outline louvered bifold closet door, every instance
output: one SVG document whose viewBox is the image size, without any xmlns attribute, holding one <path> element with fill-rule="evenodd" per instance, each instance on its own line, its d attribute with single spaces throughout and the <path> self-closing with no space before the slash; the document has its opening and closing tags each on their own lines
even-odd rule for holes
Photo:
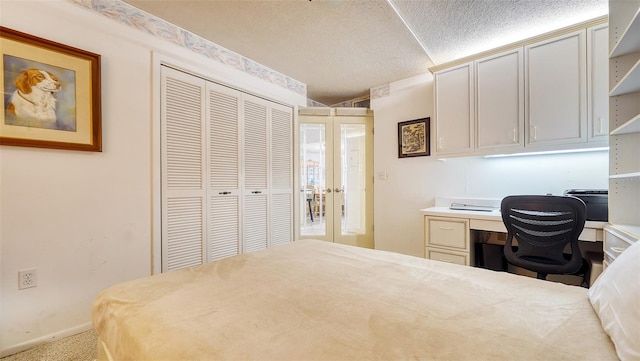
<svg viewBox="0 0 640 361">
<path fill-rule="evenodd" d="M 162 271 L 169 271 L 201 264 L 205 258 L 203 249 L 205 233 L 204 225 L 205 213 L 205 177 L 204 173 L 205 161 L 205 135 L 202 127 L 205 110 L 205 81 L 169 68 L 161 67 L 161 146 L 162 168 L 161 174 L 162 190 Z"/>
<path fill-rule="evenodd" d="M 270 218 L 271 222 L 270 245 L 284 244 L 293 241 L 293 118 L 293 109 L 274 103 L 271 108 L 270 151 L 270 168 L 271 172 L 270 197 Z"/>
<path fill-rule="evenodd" d="M 208 229 L 208 261 L 215 260 L 239 254 L 240 250 L 241 225 L 240 200 L 240 159 L 239 136 L 239 119 L 241 100 L 241 92 L 213 83 L 207 83 L 207 110 L 209 145 L 209 196 Z"/>
<path fill-rule="evenodd" d="M 268 161 L 268 148 L 267 144 L 268 124 L 267 112 L 270 102 L 247 94 L 243 94 L 243 147 L 244 159 L 243 164 L 244 178 L 243 201 L 244 199 L 243 215 L 244 227 L 243 238 L 244 252 L 250 252 L 265 249 L 268 245 Z"/>
</svg>

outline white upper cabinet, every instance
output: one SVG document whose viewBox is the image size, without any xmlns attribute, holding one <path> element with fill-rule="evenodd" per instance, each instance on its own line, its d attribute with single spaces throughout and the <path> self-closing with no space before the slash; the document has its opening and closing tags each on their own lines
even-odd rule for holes
<svg viewBox="0 0 640 361">
<path fill-rule="evenodd" d="M 609 130 L 608 123 L 609 101 L 608 94 L 609 90 L 608 69 L 608 28 L 607 24 L 592 27 L 587 29 L 587 34 L 588 98 L 588 142 L 601 141 L 607 142 Z"/>
<path fill-rule="evenodd" d="M 476 147 L 480 152 L 485 150 L 500 152 L 522 148 L 524 135 L 524 89 L 523 66 L 523 49 L 519 48 L 511 51 L 482 59 L 475 62 L 476 126 Z"/>
<path fill-rule="evenodd" d="M 474 117 L 473 70 L 473 63 L 467 63 L 460 66 L 434 73 L 434 85 L 436 90 L 434 94 L 434 107 L 436 122 L 435 128 L 436 154 L 469 153 L 473 151 Z"/>
<path fill-rule="evenodd" d="M 525 146 L 568 144 L 573 143 L 586 142 L 587 136 L 587 91 L 586 52 L 586 30 L 581 30 L 530 45 L 525 46 L 525 89 L 526 109 L 525 120 L 529 133 L 526 140 Z"/>
<path fill-rule="evenodd" d="M 435 155 L 443 157 L 471 156 L 591 148 L 607 146 L 609 142 L 609 90 L 611 83 L 608 72 L 609 30 L 604 16 L 565 30 L 539 36 L 499 50 L 489 51 L 476 57 L 472 61 L 446 68 L 439 66 L 434 71 L 434 135 Z M 626 88 L 617 87 L 614 91 L 627 92 Z M 637 73 L 632 71 L 632 79 Z M 632 84 L 632 80 L 622 85 Z"/>
</svg>

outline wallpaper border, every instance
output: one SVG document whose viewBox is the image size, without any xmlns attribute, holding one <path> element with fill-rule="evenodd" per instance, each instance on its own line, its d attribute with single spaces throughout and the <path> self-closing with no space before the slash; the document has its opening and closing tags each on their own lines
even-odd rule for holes
<svg viewBox="0 0 640 361">
<path fill-rule="evenodd" d="M 166 21 L 119 0 L 67 0 L 73 3 L 98 13 L 120 23 L 188 49 L 217 62 L 227 65 L 263 80 L 294 92 L 306 96 L 306 84 L 269 68 L 190 32 Z"/>
</svg>

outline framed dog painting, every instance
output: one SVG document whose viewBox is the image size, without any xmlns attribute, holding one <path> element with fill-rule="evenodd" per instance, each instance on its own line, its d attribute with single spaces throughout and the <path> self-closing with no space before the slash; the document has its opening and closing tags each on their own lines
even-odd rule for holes
<svg viewBox="0 0 640 361">
<path fill-rule="evenodd" d="M 5 28 L 0 26 L 0 85 L 3 95 L 3 109 L 0 113 L 0 144 L 5 145 L 90 151 L 100 152 L 102 148 L 101 130 L 100 59 L 99 55 Z"/>
<path fill-rule="evenodd" d="M 398 122 L 398 157 L 403 158 L 425 156 L 430 156 L 430 117 L 425 118 L 402 122 Z"/>
</svg>

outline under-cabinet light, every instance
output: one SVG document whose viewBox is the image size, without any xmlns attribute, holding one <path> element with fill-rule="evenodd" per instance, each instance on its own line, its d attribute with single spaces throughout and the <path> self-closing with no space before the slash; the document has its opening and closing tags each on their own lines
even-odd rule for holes
<svg viewBox="0 0 640 361">
<path fill-rule="evenodd" d="M 497 158 L 506 157 L 529 156 L 544 155 L 557 154 L 580 153 L 587 152 L 604 151 L 609 150 L 609 147 L 601 147 L 599 148 L 573 149 L 566 150 L 546 151 L 537 152 L 521 153 L 506 154 L 502 154 L 488 155 L 482 157 L 484 158 Z"/>
</svg>

